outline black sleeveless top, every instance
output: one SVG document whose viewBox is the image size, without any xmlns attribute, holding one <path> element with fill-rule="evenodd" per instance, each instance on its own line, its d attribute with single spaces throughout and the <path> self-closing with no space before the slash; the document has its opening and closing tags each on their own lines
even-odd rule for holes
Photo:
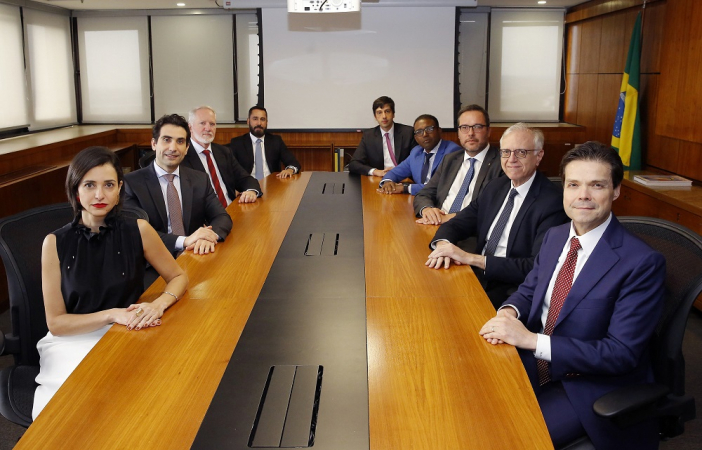
<svg viewBox="0 0 702 450">
<path fill-rule="evenodd" d="M 116 215 L 106 218 L 105 226 L 100 227 L 99 233 L 92 233 L 89 228 L 79 223 L 80 215 L 74 221 L 55 231 L 57 251 L 61 270 L 61 289 L 68 313 L 77 314 L 86 314 L 113 308 L 124 308 L 137 301 L 144 290 L 143 284 L 145 261 L 141 237 L 136 219 Z"/>
</svg>

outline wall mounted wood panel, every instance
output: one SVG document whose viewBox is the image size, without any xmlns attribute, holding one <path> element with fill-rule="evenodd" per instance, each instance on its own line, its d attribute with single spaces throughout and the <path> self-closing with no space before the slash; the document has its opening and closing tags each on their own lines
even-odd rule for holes
<svg viewBox="0 0 702 450">
<path fill-rule="evenodd" d="M 698 0 L 676 0 L 668 2 L 667 6 L 662 46 L 660 90 L 667 95 L 659 97 L 657 112 L 658 116 L 656 132 L 661 135 L 692 142 L 702 143 L 702 129 L 699 125 L 699 109 L 702 102 L 702 83 L 700 79 L 702 67 L 702 3 Z"/>
<path fill-rule="evenodd" d="M 580 74 L 566 74 L 566 86 L 563 110 L 563 120 L 568 123 L 575 124 L 579 122 L 577 120 L 578 104 L 579 80 Z"/>
<path fill-rule="evenodd" d="M 639 9 L 622 11 L 601 17 L 601 31 L 598 73 L 614 73 L 621 74 L 626 62 L 629 44 L 635 19 Z"/>
<path fill-rule="evenodd" d="M 621 84 L 622 74 L 598 74 L 598 79 L 596 115 L 596 127 L 594 135 L 597 140 L 604 143 L 610 143 L 619 99 L 619 91 Z"/>
<path fill-rule="evenodd" d="M 579 73 L 580 69 L 581 34 L 583 25 L 581 24 L 575 24 L 567 28 L 566 47 L 567 45 L 566 56 L 566 74 Z"/>
<path fill-rule="evenodd" d="M 600 53 L 601 41 L 602 19 L 584 21 L 582 25 L 580 57 L 579 64 L 579 73 L 598 73 Z"/>
<path fill-rule="evenodd" d="M 640 69 L 642 73 L 660 73 L 660 59 L 662 38 L 664 31 L 666 11 L 666 2 L 657 2 L 646 6 L 643 20 L 644 32 L 642 38 L 642 51 Z"/>
</svg>

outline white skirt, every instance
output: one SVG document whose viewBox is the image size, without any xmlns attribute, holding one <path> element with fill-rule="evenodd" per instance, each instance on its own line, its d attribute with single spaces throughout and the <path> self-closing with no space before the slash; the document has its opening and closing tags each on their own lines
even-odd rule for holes
<svg viewBox="0 0 702 450">
<path fill-rule="evenodd" d="M 50 332 L 38 342 L 37 347 L 40 358 L 40 373 L 35 380 L 39 385 L 35 392 L 32 416 L 33 420 L 36 418 L 60 387 L 83 359 L 112 325 L 108 325 L 89 333 L 69 336 L 54 336 Z"/>
</svg>

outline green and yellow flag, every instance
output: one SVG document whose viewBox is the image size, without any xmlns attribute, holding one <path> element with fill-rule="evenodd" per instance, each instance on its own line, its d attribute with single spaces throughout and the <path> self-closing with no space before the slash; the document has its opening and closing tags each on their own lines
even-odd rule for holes
<svg viewBox="0 0 702 450">
<path fill-rule="evenodd" d="M 638 101 L 640 74 L 641 34 L 641 12 L 637 16 L 630 43 L 626 64 L 623 75 L 620 91 L 618 108 L 613 130 L 611 144 L 618 152 L 626 169 L 641 170 L 641 137 Z"/>
</svg>

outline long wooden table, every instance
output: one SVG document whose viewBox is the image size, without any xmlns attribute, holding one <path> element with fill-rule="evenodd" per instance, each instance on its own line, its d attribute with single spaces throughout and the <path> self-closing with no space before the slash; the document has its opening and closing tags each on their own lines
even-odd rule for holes
<svg viewBox="0 0 702 450">
<path fill-rule="evenodd" d="M 494 311 L 468 266 L 435 271 L 422 267 L 434 229 L 413 223 L 409 195 L 384 196 L 374 192 L 379 178 L 366 177 L 362 180 L 365 242 L 370 448 L 374 450 L 396 449 L 553 448 L 533 393 L 514 348 L 487 345 L 476 332 Z M 228 209 L 234 223 L 233 231 L 213 255 L 197 257 L 186 253 L 177 260 L 191 278 L 187 294 L 164 315 L 162 327 L 130 333 L 122 327 L 113 327 L 84 360 L 21 439 L 17 449 L 112 448 L 186 449 L 191 446 L 307 185 L 311 173 L 305 172 L 288 181 L 269 177 L 261 184 L 266 195 L 253 205 L 232 204 Z M 153 299 L 164 287 L 160 278 L 141 298 Z"/>
</svg>

